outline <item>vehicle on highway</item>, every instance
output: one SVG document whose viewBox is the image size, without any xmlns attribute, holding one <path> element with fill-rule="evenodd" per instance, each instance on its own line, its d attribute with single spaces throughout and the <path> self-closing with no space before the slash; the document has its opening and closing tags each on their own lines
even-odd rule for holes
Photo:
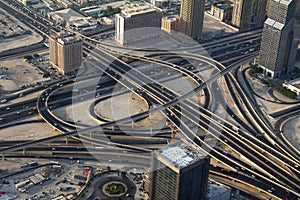
<svg viewBox="0 0 300 200">
<path fill-rule="evenodd" d="M 3 104 L 7 102 L 7 99 L 4 99 L 0 101 L 1 104 Z"/>
</svg>

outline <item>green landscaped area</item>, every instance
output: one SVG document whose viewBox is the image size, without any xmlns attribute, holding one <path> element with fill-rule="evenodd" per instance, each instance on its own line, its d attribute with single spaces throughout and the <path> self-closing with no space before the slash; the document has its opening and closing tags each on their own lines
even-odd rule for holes
<svg viewBox="0 0 300 200">
<path fill-rule="evenodd" d="M 119 183 L 112 183 L 107 185 L 106 184 L 105 190 L 108 194 L 113 195 L 117 195 L 121 194 L 125 192 L 125 186 L 123 184 Z"/>
</svg>

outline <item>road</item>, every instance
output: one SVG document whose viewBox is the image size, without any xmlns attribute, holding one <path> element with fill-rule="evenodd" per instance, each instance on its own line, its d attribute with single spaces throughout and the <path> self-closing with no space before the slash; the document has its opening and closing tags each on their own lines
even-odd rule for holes
<svg viewBox="0 0 300 200">
<path fill-rule="evenodd" d="M 52 141 L 82 134 L 87 134 L 84 139 L 88 140 L 88 135 L 99 127 L 106 128 L 142 119 L 155 112 L 165 111 L 165 116 L 176 129 L 178 135 L 202 147 L 212 157 L 228 167 L 230 171 L 221 169 L 217 172 L 229 179 L 247 183 L 270 197 L 285 199 L 299 199 L 299 172 L 298 168 L 299 162 L 299 155 L 290 150 L 290 146 L 280 142 L 270 125 L 253 104 L 248 96 L 232 74 L 231 70 L 242 64 L 252 61 L 257 54 L 261 37 L 261 29 L 250 33 L 243 33 L 211 43 L 202 44 L 215 60 L 208 58 L 201 58 L 216 68 L 219 73 L 204 81 L 197 75 L 197 71 L 188 70 L 171 61 L 172 59 L 159 59 L 155 56 L 171 57 L 164 52 L 149 49 L 145 50 L 147 56 L 138 56 L 133 53 L 125 54 L 122 50 L 130 50 L 125 48 L 108 47 L 88 37 L 81 35 L 85 43 L 85 53 L 90 55 L 89 63 L 96 66 L 104 73 L 132 92 L 159 105 L 144 112 L 115 121 L 107 122 L 98 126 L 83 128 L 74 132 L 74 124 L 62 120 L 53 115 L 49 108 L 52 100 L 50 98 L 60 89 L 71 82 L 71 80 L 64 80 L 45 90 L 37 100 L 37 110 L 44 120 L 54 128 L 60 130 L 63 134 L 39 140 L 31 141 L 0 149 L 0 151 L 4 154 Z M 145 62 L 160 64 L 161 66 L 173 68 L 184 74 L 198 85 L 184 95 L 179 95 L 161 83 L 154 80 L 149 76 L 136 70 L 122 60 L 118 59 L 115 55 L 121 55 Z M 222 105 L 226 106 L 226 110 L 240 126 L 238 127 L 220 118 L 208 109 L 196 104 L 188 99 L 193 95 L 224 77 L 227 89 L 236 107 L 223 101 Z M 217 146 L 213 148 L 204 140 L 191 130 L 192 126 L 207 129 L 207 133 L 219 143 L 236 152 L 235 154 L 230 153 Z M 25 20 L 40 24 L 33 27 L 47 35 L 44 24 L 51 28 L 51 23 L 43 20 L 24 8 L 22 11 L 27 14 L 22 16 Z M 100 145 L 112 145 L 137 151 L 150 152 L 148 148 L 98 140 L 94 142 Z M 198 60 L 192 54 L 199 53 L 200 49 L 196 46 L 191 52 L 179 54 L 182 58 L 189 57 Z M 262 134 L 261 139 L 255 138 L 256 134 Z M 216 98 L 216 92 L 211 92 L 212 98 Z M 210 107 L 214 108 L 217 104 L 213 101 Z M 87 50 L 94 44 L 93 52 Z M 233 109 L 238 109 L 240 113 L 234 113 Z M 129 49 L 137 51 L 143 51 L 143 49 Z M 227 68 L 216 60 L 226 64 Z M 223 88 L 219 84 L 214 87 Z M 131 71 L 133 73 L 125 73 Z"/>
</svg>

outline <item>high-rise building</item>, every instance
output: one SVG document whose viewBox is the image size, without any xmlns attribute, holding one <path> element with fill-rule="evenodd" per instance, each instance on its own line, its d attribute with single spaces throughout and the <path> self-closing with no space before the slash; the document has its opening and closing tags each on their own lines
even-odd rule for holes
<svg viewBox="0 0 300 200">
<path fill-rule="evenodd" d="M 210 159 L 206 157 L 202 150 L 194 145 L 185 141 L 180 141 L 152 153 L 151 173 L 150 182 L 150 199 L 155 200 L 195 200 L 206 199 L 208 180 L 208 174 Z"/>
<path fill-rule="evenodd" d="M 266 18 L 266 8 L 268 0 L 234 0 L 233 3 L 234 3 L 233 8 L 231 24 L 239 28 L 239 30 L 246 30 L 259 28 L 263 27 L 264 22 Z"/>
<path fill-rule="evenodd" d="M 156 7 L 150 4 L 140 2 L 136 2 L 122 8 L 121 13 L 116 15 L 115 22 L 115 38 L 118 43 L 122 45 L 133 42 L 141 40 L 158 35 L 158 31 L 161 27 L 162 12 Z M 156 32 L 151 32 L 145 27 L 156 27 L 159 29 L 151 29 Z M 134 31 L 129 31 L 133 29 L 137 29 Z"/>
<path fill-rule="evenodd" d="M 205 1 L 203 0 L 181 0 L 180 16 L 179 23 L 179 31 L 184 34 L 187 35 L 196 40 L 201 40 L 202 36 L 205 7 Z"/>
<path fill-rule="evenodd" d="M 61 33 L 51 33 L 49 39 L 50 61 L 51 64 L 57 68 L 60 73 L 65 74 L 71 74 L 77 71 L 81 65 L 82 59 L 82 42 L 80 39 L 69 33 L 63 32 L 59 32 Z"/>
<path fill-rule="evenodd" d="M 269 12 L 270 4 L 271 0 L 267 0 L 266 9 L 265 8 L 266 12 L 266 16 L 268 16 Z"/>
<path fill-rule="evenodd" d="M 263 31 L 262 37 L 261 48 L 259 54 L 259 65 L 269 77 L 271 77 L 276 80 L 278 80 L 287 76 L 292 73 L 295 63 L 300 34 L 299 29 L 300 2 L 296 0 L 271 0 L 268 19 L 265 21 Z"/>
</svg>

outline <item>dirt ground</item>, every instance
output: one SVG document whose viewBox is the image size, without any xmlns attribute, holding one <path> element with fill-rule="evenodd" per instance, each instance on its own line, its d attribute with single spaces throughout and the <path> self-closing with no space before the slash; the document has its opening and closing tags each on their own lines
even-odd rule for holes
<svg viewBox="0 0 300 200">
<path fill-rule="evenodd" d="M 2 40 L 0 40 L 0 52 L 16 48 L 38 43 L 38 42 L 42 41 L 42 36 L 41 36 L 35 32 L 30 28 L 15 18 L 14 17 L 3 10 L 2 11 L 4 12 L 13 19 L 16 23 L 17 21 L 19 25 L 25 29 L 30 30 L 34 33 L 29 35 L 29 34 L 17 36 L 15 37 Z"/>
<path fill-rule="evenodd" d="M 4 129 L 0 129 L 0 140 L 32 140 L 39 139 L 47 137 L 52 136 L 59 133 L 59 132 L 53 130 L 48 124 L 44 123 L 32 123 L 28 124 L 20 125 Z M 34 120 L 41 119 L 38 117 L 33 117 L 28 119 L 29 120 Z"/>
<path fill-rule="evenodd" d="M 0 76 L 1 80 L 0 84 L 3 91 L 10 91 L 18 89 L 23 85 L 32 84 L 38 81 L 40 82 L 43 81 L 48 80 L 48 78 L 43 78 L 43 74 L 38 68 L 34 67 L 29 63 L 23 60 L 25 59 L 21 58 L 18 58 L 16 59 L 9 59 L 2 61 L 0 61 Z M 2 68 L 5 67 L 9 69 L 5 70 Z"/>
</svg>

